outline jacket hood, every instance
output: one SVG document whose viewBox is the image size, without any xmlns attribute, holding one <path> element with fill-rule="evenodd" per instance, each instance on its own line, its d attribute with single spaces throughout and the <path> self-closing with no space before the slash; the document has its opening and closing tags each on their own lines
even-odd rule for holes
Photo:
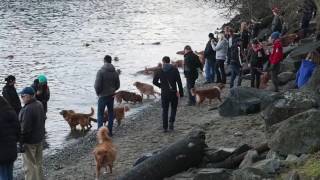
<svg viewBox="0 0 320 180">
<path fill-rule="evenodd" d="M 111 72 L 115 72 L 115 69 L 113 65 L 109 63 L 105 63 L 102 67 L 101 69 L 105 71 Z"/>
<path fill-rule="evenodd" d="M 164 64 L 163 65 L 163 71 L 166 72 L 170 71 L 174 66 L 171 64 L 166 63 Z"/>
</svg>

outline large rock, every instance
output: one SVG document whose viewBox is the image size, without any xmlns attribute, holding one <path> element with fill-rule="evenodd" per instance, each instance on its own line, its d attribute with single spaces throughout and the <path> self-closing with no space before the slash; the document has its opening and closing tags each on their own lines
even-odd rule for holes
<svg viewBox="0 0 320 180">
<path fill-rule="evenodd" d="M 301 61 L 300 57 L 299 59 L 293 59 L 292 57 L 288 56 L 282 61 L 281 60 L 280 67 L 280 72 L 297 72 L 299 69 L 301 65 Z"/>
<path fill-rule="evenodd" d="M 206 159 L 206 163 L 215 163 L 220 162 L 228 158 L 232 153 L 233 152 L 229 152 L 221 149 L 218 150 L 214 149 L 207 149 L 205 152 L 205 156 L 204 158 Z"/>
<path fill-rule="evenodd" d="M 253 168 L 262 170 L 264 172 L 268 174 L 273 174 L 277 172 L 280 168 L 280 160 L 276 159 L 267 159 L 260 161 L 252 165 Z"/>
<path fill-rule="evenodd" d="M 316 97 L 312 94 L 300 91 L 288 91 L 283 94 L 281 98 L 277 100 L 270 105 L 262 112 L 262 116 L 265 122 L 267 128 L 268 128 L 274 124 L 275 124 L 287 119 L 292 116 L 308 110 L 319 106 L 316 100 Z"/>
<path fill-rule="evenodd" d="M 289 81 L 294 80 L 295 80 L 296 76 L 296 74 L 292 72 L 283 72 L 279 74 L 278 77 L 278 78 L 280 85 L 284 85 L 288 83 Z"/>
<path fill-rule="evenodd" d="M 222 104 L 219 108 L 219 114 L 222 116 L 228 117 L 232 117 L 242 115 L 257 113 L 261 111 L 278 98 L 280 98 L 278 94 L 273 92 L 246 87 L 237 87 L 232 89 L 231 88 L 230 94 Z"/>
<path fill-rule="evenodd" d="M 232 174 L 230 170 L 222 169 L 207 168 L 205 169 L 200 169 L 197 173 L 194 178 L 194 180 L 229 180 L 231 178 L 231 174 Z"/>
<path fill-rule="evenodd" d="M 233 180 L 258 180 L 267 179 L 271 178 L 271 176 L 259 169 L 253 168 L 246 168 L 244 169 L 240 169 L 236 171 L 233 172 Z"/>
<path fill-rule="evenodd" d="M 251 166 L 256 162 L 259 157 L 258 152 L 255 150 L 250 150 L 250 152 L 249 150 L 243 160 L 239 166 L 240 169 L 243 169 Z"/>
<path fill-rule="evenodd" d="M 310 79 L 309 80 L 303 88 L 304 92 L 305 90 L 307 91 L 311 91 L 315 93 L 315 94 L 319 96 L 320 94 L 320 67 L 318 66 L 314 71 Z"/>
<path fill-rule="evenodd" d="M 307 154 L 315 150 L 319 149 L 320 145 L 320 111 L 315 109 L 310 110 L 296 115 L 278 124 L 271 127 L 271 130 L 275 132 L 268 138 L 268 144 L 271 149 L 272 150 L 282 155 L 294 154 L 297 155 L 303 154 Z"/>
</svg>

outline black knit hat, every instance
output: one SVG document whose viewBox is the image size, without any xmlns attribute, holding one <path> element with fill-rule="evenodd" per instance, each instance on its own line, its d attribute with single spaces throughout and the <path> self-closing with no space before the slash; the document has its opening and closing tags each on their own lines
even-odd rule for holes
<svg viewBox="0 0 320 180">
<path fill-rule="evenodd" d="M 6 80 L 4 81 L 8 82 L 12 82 L 16 80 L 15 76 L 11 75 L 10 75 L 4 79 Z"/>
</svg>

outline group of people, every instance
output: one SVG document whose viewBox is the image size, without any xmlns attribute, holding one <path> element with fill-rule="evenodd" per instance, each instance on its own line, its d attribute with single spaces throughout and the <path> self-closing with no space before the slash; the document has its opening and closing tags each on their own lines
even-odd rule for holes
<svg viewBox="0 0 320 180">
<path fill-rule="evenodd" d="M 6 83 L 2 91 L 2 96 L 0 96 L 0 147 L 0 179 L 9 180 L 13 180 L 13 164 L 17 157 L 18 152 L 22 153 L 23 161 L 23 167 L 25 174 L 25 180 L 43 180 L 42 163 L 42 151 L 43 147 L 42 144 L 45 134 L 45 124 L 47 108 L 47 103 L 50 97 L 50 93 L 46 76 L 40 75 L 34 82 L 32 86 L 23 88 L 19 93 L 22 100 L 23 108 L 21 102 L 15 87 L 16 79 L 14 76 L 10 75 L 5 78 Z"/>
</svg>

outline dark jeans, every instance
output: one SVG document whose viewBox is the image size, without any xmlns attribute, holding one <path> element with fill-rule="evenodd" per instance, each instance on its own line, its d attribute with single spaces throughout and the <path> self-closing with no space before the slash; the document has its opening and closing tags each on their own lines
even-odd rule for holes
<svg viewBox="0 0 320 180">
<path fill-rule="evenodd" d="M 0 180 L 12 180 L 13 178 L 13 162 L 5 164 L 0 164 Z"/>
<path fill-rule="evenodd" d="M 260 85 L 260 78 L 262 69 L 262 66 L 261 68 L 257 67 L 252 67 L 251 70 L 251 87 L 254 88 L 254 87 L 259 89 Z M 259 70 L 260 68 L 261 70 Z"/>
<path fill-rule="evenodd" d="M 271 69 L 271 76 L 272 82 L 274 86 L 276 92 L 280 91 L 279 90 L 279 84 L 278 75 L 280 71 L 280 63 L 279 63 L 275 65 L 271 65 L 273 66 Z"/>
<path fill-rule="evenodd" d="M 98 110 L 97 114 L 98 120 L 97 118 L 98 128 L 99 128 L 103 126 L 104 116 L 105 107 L 107 106 L 108 112 L 108 127 L 110 135 L 112 135 L 113 121 L 113 115 L 114 97 L 112 96 L 105 96 L 103 97 L 99 97 L 98 104 Z"/>
<path fill-rule="evenodd" d="M 224 61 L 222 60 L 217 60 L 216 63 L 215 70 L 217 77 L 217 83 L 222 83 L 226 84 L 226 75 L 224 67 Z"/>
<path fill-rule="evenodd" d="M 169 121 L 170 123 L 174 123 L 175 121 L 176 114 L 178 103 L 178 98 L 176 94 L 176 92 L 171 92 L 169 93 L 163 94 L 161 95 L 162 109 L 162 113 L 163 127 L 165 130 L 168 129 L 168 120 L 169 106 L 171 106 L 170 120 Z"/>
<path fill-rule="evenodd" d="M 214 58 L 213 60 L 211 59 L 206 59 L 205 67 L 206 81 L 212 83 L 214 82 L 215 78 L 215 63 L 216 65 Z"/>
<path fill-rule="evenodd" d="M 241 84 L 241 67 L 238 65 L 232 64 L 230 65 L 231 69 L 231 75 L 230 88 L 233 88 L 234 86 L 234 82 L 237 76 L 238 76 L 238 81 L 237 86 L 240 86 Z"/>
<path fill-rule="evenodd" d="M 188 91 L 189 101 L 190 104 L 195 104 L 196 102 L 196 100 L 194 96 L 192 96 L 191 91 L 192 88 L 194 88 L 196 79 L 188 78 L 186 78 L 187 87 Z"/>
</svg>

